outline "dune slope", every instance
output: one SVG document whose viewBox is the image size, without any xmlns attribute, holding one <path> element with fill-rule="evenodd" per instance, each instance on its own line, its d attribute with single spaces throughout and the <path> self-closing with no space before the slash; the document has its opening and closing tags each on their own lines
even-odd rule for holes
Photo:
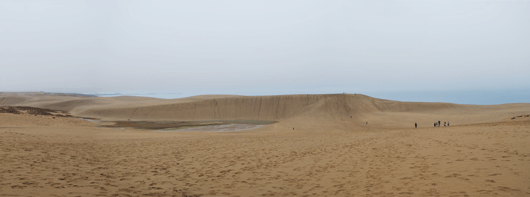
<svg viewBox="0 0 530 197">
<path fill-rule="evenodd" d="M 231 95 L 201 96 L 178 99 L 159 99 L 143 97 L 79 97 L 59 95 L 0 95 L 0 106 L 15 105 L 31 106 L 59 110 L 65 110 L 76 116 L 91 117 L 106 120 L 245 120 L 269 120 L 278 121 L 286 127 L 300 127 L 308 129 L 323 124 L 333 124 L 342 125 L 346 128 L 355 127 L 406 128 L 418 123 L 420 127 L 432 127 L 434 121 L 448 121 L 455 125 L 480 123 L 506 120 L 514 116 L 530 113 L 530 104 L 514 104 L 479 106 L 475 105 L 462 105 L 447 103 L 402 102 L 378 99 L 359 94 L 302 95 L 258 96 L 235 96 Z"/>
</svg>

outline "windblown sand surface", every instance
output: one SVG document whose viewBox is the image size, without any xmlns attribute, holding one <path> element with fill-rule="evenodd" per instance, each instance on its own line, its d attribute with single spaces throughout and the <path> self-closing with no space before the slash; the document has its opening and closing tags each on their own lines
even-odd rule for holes
<svg viewBox="0 0 530 197">
<path fill-rule="evenodd" d="M 55 117 L 39 115 L 0 113 L 0 196 L 282 196 L 530 196 L 530 116 L 530 104 L 513 104 L 486 106 L 462 105 L 443 103 L 410 103 L 382 100 L 360 95 L 301 95 L 250 97 L 236 96 L 212 96 L 170 100 L 131 97 L 99 98 L 36 94 L 30 95 L 0 94 L 0 106 L 28 106 L 67 111 L 75 116 L 121 121 L 129 119 L 138 121 L 171 120 L 265 120 L 279 122 L 251 130 L 232 132 L 152 132 L 148 130 L 99 127 L 100 123 L 81 120 L 74 117 Z M 451 122 L 451 127 L 432 127 L 437 120 Z M 419 128 L 413 129 L 417 121 Z"/>
</svg>

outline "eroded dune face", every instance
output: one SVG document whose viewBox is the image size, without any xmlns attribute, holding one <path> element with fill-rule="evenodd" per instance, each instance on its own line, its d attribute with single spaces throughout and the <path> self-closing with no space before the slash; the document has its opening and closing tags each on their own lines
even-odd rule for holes
<svg viewBox="0 0 530 197">
<path fill-rule="evenodd" d="M 106 120 L 209 120 L 262 120 L 279 121 L 279 126 L 290 127 L 297 127 L 306 129 L 317 128 L 322 124 L 328 124 L 341 125 L 349 130 L 354 127 L 361 128 L 408 128 L 417 123 L 419 127 L 432 127 L 434 122 L 439 121 L 443 122 L 447 121 L 456 125 L 490 122 L 505 120 L 518 115 L 530 113 L 530 104 L 513 104 L 482 106 L 441 103 L 400 102 L 378 99 L 358 94 L 306 95 L 250 96 L 219 95 L 190 97 L 181 99 L 159 99 L 143 97 L 86 97 L 55 95 L 0 95 L 0 106 L 18 105 L 39 107 L 58 110 L 65 110 L 76 116 L 91 117 Z"/>
<path fill-rule="evenodd" d="M 279 122 L 252 130 L 236 132 L 152 132 L 145 130 L 115 127 L 109 128 L 43 109 L 42 113 L 0 113 L 0 194 L 10 196 L 476 196 L 530 196 L 530 150 L 527 145 L 530 138 L 530 113 L 528 104 L 514 104 L 487 106 L 459 105 L 444 103 L 411 103 L 382 100 L 360 95 L 298 95 L 251 97 L 235 96 L 211 96 L 169 100 L 133 97 L 99 98 L 34 94 L 30 95 L 0 95 L 0 106 L 29 106 L 66 111 L 75 116 L 85 116 L 110 120 L 132 119 L 137 120 L 273 120 Z M 451 127 L 432 127 L 433 121 L 451 121 Z M 14 109 L 32 109 L 23 107 L 4 110 L 10 112 Z M 419 128 L 414 130 L 414 123 L 418 123 Z"/>
</svg>

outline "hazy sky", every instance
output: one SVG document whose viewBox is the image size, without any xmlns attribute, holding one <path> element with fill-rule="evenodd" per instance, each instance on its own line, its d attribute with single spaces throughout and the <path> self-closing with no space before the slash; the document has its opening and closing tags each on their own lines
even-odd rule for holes
<svg viewBox="0 0 530 197">
<path fill-rule="evenodd" d="M 108 1 L 60 1 L 0 0 L 0 91 L 40 91 L 98 93 L 121 92 L 176 92 L 186 94 L 235 94 L 250 95 L 303 93 L 372 92 L 448 91 L 522 89 L 530 89 L 530 1 L 338 1 L 271 1 L 242 0 L 238 1 Z"/>
</svg>

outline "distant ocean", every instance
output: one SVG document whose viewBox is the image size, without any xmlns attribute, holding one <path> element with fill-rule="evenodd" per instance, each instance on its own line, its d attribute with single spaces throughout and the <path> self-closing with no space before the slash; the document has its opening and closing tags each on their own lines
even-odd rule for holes
<svg viewBox="0 0 530 197">
<path fill-rule="evenodd" d="M 195 96 L 193 95 L 187 95 L 180 93 L 112 93 L 108 94 L 93 94 L 100 97 L 106 97 L 125 96 L 131 96 L 148 97 L 166 99 L 171 99 L 182 98 L 191 96 Z"/>
<path fill-rule="evenodd" d="M 530 87 L 529 89 L 507 90 L 483 90 L 461 91 L 428 91 L 406 92 L 369 92 L 365 93 L 359 92 L 345 92 L 349 94 L 362 94 L 377 98 L 391 100 L 414 102 L 442 102 L 462 104 L 490 105 L 494 104 L 517 103 L 530 103 Z M 110 94 L 94 94 L 101 97 L 120 96 L 134 96 L 149 97 L 165 99 L 173 99 L 199 95 L 202 94 L 178 93 L 114 93 Z M 238 94 L 236 95 L 253 96 L 261 96 L 258 94 Z M 334 94 L 332 93 L 307 93 L 310 94 Z M 342 92 L 338 92 L 337 94 L 344 93 Z"/>
<path fill-rule="evenodd" d="M 494 104 L 517 103 L 530 103 L 530 89 L 520 89 L 516 90 L 482 90 L 460 91 L 430 91 L 408 92 L 387 92 L 371 93 L 366 95 L 378 98 L 392 100 L 416 102 L 442 102 L 462 104 L 490 105 Z"/>
</svg>

